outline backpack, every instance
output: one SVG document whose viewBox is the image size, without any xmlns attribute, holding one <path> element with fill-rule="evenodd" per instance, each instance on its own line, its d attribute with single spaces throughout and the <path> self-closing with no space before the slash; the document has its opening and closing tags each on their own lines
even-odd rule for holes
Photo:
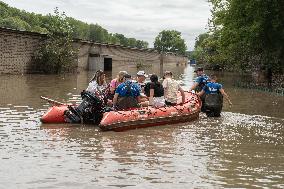
<svg viewBox="0 0 284 189">
<path fill-rule="evenodd" d="M 139 106 L 138 100 L 134 97 L 133 97 L 131 89 L 131 83 L 127 83 L 126 85 L 127 89 L 126 96 L 124 97 L 119 97 L 118 100 L 116 109 L 119 110 L 125 110 L 131 108 L 138 108 Z"/>
</svg>

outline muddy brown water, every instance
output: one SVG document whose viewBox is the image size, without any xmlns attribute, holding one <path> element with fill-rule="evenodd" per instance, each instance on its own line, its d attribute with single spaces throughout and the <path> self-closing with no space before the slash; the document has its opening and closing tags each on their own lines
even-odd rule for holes
<svg viewBox="0 0 284 189">
<path fill-rule="evenodd" d="M 234 105 L 230 108 L 225 102 L 221 118 L 208 118 L 202 114 L 199 120 L 188 123 L 141 129 L 118 133 L 114 132 L 102 132 L 96 127 L 73 125 L 45 125 L 40 123 L 39 118 L 48 109 L 49 104 L 38 97 L 42 95 L 64 102 L 78 102 L 80 91 L 86 88 L 88 81 L 93 73 L 89 72 L 82 72 L 77 75 L 71 74 L 57 76 L 53 75 L 0 75 L 0 188 L 284 188 L 284 97 L 273 94 L 251 90 L 235 88 L 231 85 L 234 80 L 240 79 L 238 75 L 226 73 L 219 76 Z M 173 66 L 164 68 L 172 70 L 185 88 L 189 87 L 193 81 L 194 75 L 192 67 Z M 127 70 L 133 74 L 137 71 L 135 67 L 121 68 Z M 114 77 L 118 70 L 106 74 L 109 78 Z M 155 68 L 147 68 L 148 71 Z"/>
</svg>

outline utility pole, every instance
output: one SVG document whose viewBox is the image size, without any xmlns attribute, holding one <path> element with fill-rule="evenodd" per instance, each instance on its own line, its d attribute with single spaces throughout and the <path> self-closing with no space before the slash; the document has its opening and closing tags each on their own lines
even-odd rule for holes
<svg viewBox="0 0 284 189">
<path fill-rule="evenodd" d="M 164 57 L 163 49 L 160 53 L 160 76 L 163 76 L 164 71 L 163 71 Z"/>
</svg>

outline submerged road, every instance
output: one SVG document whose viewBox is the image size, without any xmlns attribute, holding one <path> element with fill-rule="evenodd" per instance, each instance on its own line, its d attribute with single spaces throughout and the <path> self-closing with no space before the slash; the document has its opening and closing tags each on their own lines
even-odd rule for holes
<svg viewBox="0 0 284 189">
<path fill-rule="evenodd" d="M 88 81 L 93 73 L 83 72 L 77 75 L 70 74 L 57 76 L 51 75 L 0 75 L 0 81 L 0 188 L 123 188 L 237 188 L 284 188 L 284 97 L 273 94 L 244 89 L 234 88 L 231 84 L 241 76 L 226 73 L 219 76 L 227 93 L 231 96 L 233 104 L 231 108 L 225 103 L 221 118 L 208 118 L 202 113 L 199 120 L 190 123 L 141 129 L 118 133 L 114 132 L 102 132 L 96 127 L 73 125 L 44 125 L 40 123 L 39 118 L 49 107 L 48 103 L 38 97 L 46 96 L 59 101 L 72 102 L 78 102 L 80 91 L 86 88 Z M 173 72 L 186 89 L 193 83 L 194 74 L 192 67 L 165 67 Z M 123 68 L 133 74 L 136 72 L 135 68 Z M 108 74 L 109 79 L 115 76 L 118 70 Z"/>
</svg>

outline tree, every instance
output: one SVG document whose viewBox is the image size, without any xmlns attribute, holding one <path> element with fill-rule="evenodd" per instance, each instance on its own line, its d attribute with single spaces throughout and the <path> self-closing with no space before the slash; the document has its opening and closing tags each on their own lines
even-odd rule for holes
<svg viewBox="0 0 284 189">
<path fill-rule="evenodd" d="M 148 42 L 143 41 L 141 40 L 137 40 L 136 43 L 136 47 L 139 48 L 148 48 L 148 44 L 149 46 Z"/>
<path fill-rule="evenodd" d="M 84 39 L 86 40 L 89 39 L 90 35 L 90 25 L 81 21 L 75 19 L 70 17 L 68 17 L 67 20 L 69 22 L 73 29 L 73 38 Z"/>
<path fill-rule="evenodd" d="M 284 0 L 265 0 L 261 1 L 249 0 L 244 1 L 242 0 L 209 0 L 213 6 L 212 10 L 211 31 L 215 33 L 218 32 L 220 37 L 218 40 L 220 45 L 219 48 L 220 54 L 225 55 L 229 58 L 227 62 L 236 65 L 242 69 L 272 70 L 274 72 L 283 72 L 284 60 L 284 14 L 283 10 L 284 4 Z"/>
<path fill-rule="evenodd" d="M 201 47 L 201 45 L 205 39 L 206 39 L 210 36 L 209 33 L 202 33 L 204 34 L 200 34 L 195 40 L 195 48 L 198 48 L 200 45 Z"/>
<path fill-rule="evenodd" d="M 1 1 L 0 2 L 0 18 L 2 19 L 8 17 L 9 17 L 9 13 L 8 9 L 9 9 L 8 5 Z"/>
<path fill-rule="evenodd" d="M 112 44 L 120 44 L 120 40 L 113 34 L 110 33 L 109 35 L 108 42 Z"/>
<path fill-rule="evenodd" d="M 107 42 L 108 38 L 108 31 L 97 24 L 90 24 L 90 34 L 89 39 L 92 40 L 96 41 L 97 42 Z"/>
<path fill-rule="evenodd" d="M 36 54 L 35 59 L 37 63 L 39 70 L 45 73 L 60 73 L 72 70 L 76 66 L 74 61 L 77 55 L 77 52 L 72 45 L 72 38 L 73 34 L 72 33 L 73 29 L 72 28 L 66 19 L 66 15 L 64 13 L 60 14 L 57 7 L 54 12 L 54 16 L 49 14 L 49 19 L 47 23 L 48 33 L 48 39 L 44 42 L 42 46 Z"/>
<path fill-rule="evenodd" d="M 17 17 L 10 17 L 0 20 L 0 25 L 3 27 L 15 29 L 20 30 L 30 30 L 31 28 L 31 26 L 26 22 Z"/>
<path fill-rule="evenodd" d="M 180 32 L 173 30 L 164 30 L 160 32 L 156 38 L 155 37 L 154 48 L 156 49 L 160 52 L 172 52 L 181 54 L 185 54 L 186 48 L 185 40 L 181 38 L 181 32 Z"/>
<path fill-rule="evenodd" d="M 128 46 L 128 42 L 126 37 L 122 34 L 115 33 L 113 36 L 119 40 L 119 44 L 124 46 Z"/>
</svg>

